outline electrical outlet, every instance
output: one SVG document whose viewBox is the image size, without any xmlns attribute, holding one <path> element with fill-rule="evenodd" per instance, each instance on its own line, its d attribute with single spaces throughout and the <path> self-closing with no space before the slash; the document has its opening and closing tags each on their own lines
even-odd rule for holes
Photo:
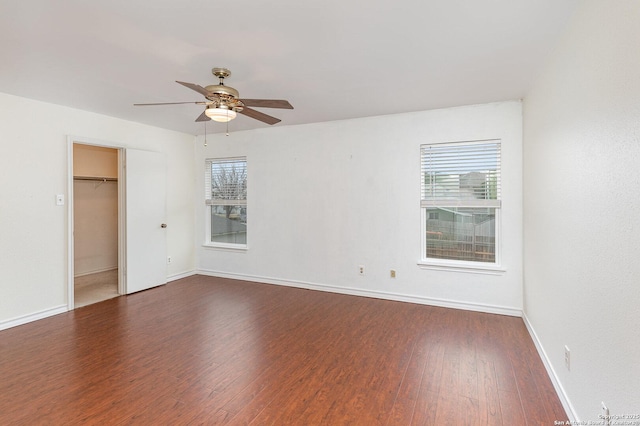
<svg viewBox="0 0 640 426">
<path fill-rule="evenodd" d="M 565 345 L 565 365 L 568 371 L 569 370 L 570 372 L 570 351 L 569 347 Z"/>
<path fill-rule="evenodd" d="M 358 269 L 359 273 L 359 275 L 363 276 L 365 273 L 365 267 L 363 265 L 359 265 Z"/>
<path fill-rule="evenodd" d="M 390 271 L 390 278 L 396 278 L 396 271 L 392 269 Z"/>
<path fill-rule="evenodd" d="M 171 256 L 168 256 L 167 259 L 167 264 L 171 264 L 172 260 Z"/>
</svg>

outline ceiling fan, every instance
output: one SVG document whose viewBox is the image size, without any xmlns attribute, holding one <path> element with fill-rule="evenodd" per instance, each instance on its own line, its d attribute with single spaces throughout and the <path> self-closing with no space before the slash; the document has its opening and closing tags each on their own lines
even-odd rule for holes
<svg viewBox="0 0 640 426">
<path fill-rule="evenodd" d="M 238 113 L 263 122 L 272 125 L 282 121 L 275 117 L 265 114 L 249 107 L 292 109 L 294 108 L 287 100 L 257 99 L 253 99 L 239 98 L 239 92 L 235 89 L 229 86 L 224 85 L 224 79 L 232 74 L 229 69 L 223 68 L 212 68 L 212 74 L 219 78 L 219 84 L 203 87 L 196 84 L 179 81 L 176 82 L 203 95 L 206 100 L 193 102 L 178 102 L 133 104 L 137 106 L 168 105 L 179 104 L 194 104 L 206 106 L 204 112 L 196 118 L 196 122 L 212 120 L 220 122 L 227 122 L 235 118 Z"/>
</svg>

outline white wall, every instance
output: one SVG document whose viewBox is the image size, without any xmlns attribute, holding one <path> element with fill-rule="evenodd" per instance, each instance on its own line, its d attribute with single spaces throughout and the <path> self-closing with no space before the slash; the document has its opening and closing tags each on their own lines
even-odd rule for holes
<svg viewBox="0 0 640 426">
<path fill-rule="evenodd" d="M 199 184 L 196 200 L 198 260 L 196 265 L 202 273 L 291 285 L 519 315 L 522 307 L 522 246 L 521 149 L 522 127 L 520 101 L 509 102 L 307 125 L 275 127 L 235 133 L 230 122 L 230 135 L 209 135 L 206 149 L 200 136 L 196 145 L 196 167 Z M 503 140 L 503 265 L 507 272 L 500 275 L 479 275 L 463 272 L 421 270 L 417 264 L 420 257 L 420 145 L 426 143 L 486 139 L 499 138 Z M 204 240 L 204 162 L 206 158 L 246 155 L 248 160 L 248 249 L 245 253 L 201 247 Z M 365 276 L 358 276 L 358 265 L 365 265 Z M 389 269 L 397 269 L 397 279 L 389 278 Z"/>
<path fill-rule="evenodd" d="M 119 146 L 165 152 L 168 160 L 167 213 L 170 226 L 167 230 L 167 245 L 173 261 L 168 267 L 169 276 L 192 271 L 194 266 L 193 202 L 193 136 L 164 130 L 108 117 L 4 94 L 0 94 L 0 132 L 2 151 L 0 158 L 0 227 L 0 329 L 66 309 L 68 274 L 74 272 L 67 270 L 67 223 L 68 205 L 56 207 L 55 194 L 67 194 L 68 165 L 67 160 L 67 135 L 73 135 L 112 143 Z"/>
<path fill-rule="evenodd" d="M 540 342 L 578 420 L 598 420 L 601 401 L 607 402 L 612 414 L 640 414 L 640 221 L 640 24 L 640 1 L 610 0 L 585 1 L 546 69 L 524 102 L 525 313 Z M 564 367 L 564 344 L 571 349 L 571 370 Z"/>
</svg>

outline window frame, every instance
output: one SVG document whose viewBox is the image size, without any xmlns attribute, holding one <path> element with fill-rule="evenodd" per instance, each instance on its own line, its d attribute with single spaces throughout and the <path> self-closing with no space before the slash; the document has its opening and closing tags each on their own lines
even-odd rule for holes
<svg viewBox="0 0 640 426">
<path fill-rule="evenodd" d="M 421 245 L 418 266 L 422 269 L 428 269 L 476 273 L 497 275 L 506 272 L 501 263 L 502 243 L 502 216 L 503 212 L 501 187 L 502 157 L 502 141 L 498 139 L 488 139 L 484 140 L 476 140 L 428 143 L 420 145 L 420 219 Z M 476 144 L 489 144 L 487 143 L 498 144 L 498 150 L 498 192 L 496 200 L 483 205 L 474 199 L 468 203 L 458 200 L 451 200 L 450 204 L 445 201 L 436 205 L 428 205 L 432 203 L 425 202 L 424 192 L 425 170 L 423 166 L 424 158 L 424 148 L 434 146 L 440 147 L 453 146 L 460 146 Z M 435 207 L 480 207 L 495 208 L 495 260 L 490 262 L 435 258 L 427 257 L 427 227 L 428 209 Z"/>
<path fill-rule="evenodd" d="M 205 239 L 203 245 L 204 247 L 231 250 L 246 251 L 249 247 L 249 225 L 247 220 L 246 225 L 247 229 L 246 234 L 246 243 L 241 243 L 216 242 L 211 240 L 212 222 L 211 224 L 212 209 L 217 206 L 242 206 L 247 210 L 248 191 L 244 199 L 230 199 L 229 202 L 214 202 L 211 192 L 211 165 L 215 163 L 244 162 L 247 176 L 247 189 L 248 187 L 248 161 L 246 156 L 238 156 L 234 157 L 223 157 L 205 158 L 205 165 L 204 175 L 205 185 L 205 198 L 204 202 L 205 206 Z"/>
</svg>

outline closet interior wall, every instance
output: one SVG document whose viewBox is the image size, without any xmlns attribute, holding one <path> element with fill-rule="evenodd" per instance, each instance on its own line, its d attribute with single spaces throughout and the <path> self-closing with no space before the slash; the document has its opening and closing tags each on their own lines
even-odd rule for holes
<svg viewBox="0 0 640 426">
<path fill-rule="evenodd" d="M 74 144 L 74 270 L 74 277 L 112 270 L 118 268 L 118 154 L 117 149 L 78 144 Z"/>
</svg>

